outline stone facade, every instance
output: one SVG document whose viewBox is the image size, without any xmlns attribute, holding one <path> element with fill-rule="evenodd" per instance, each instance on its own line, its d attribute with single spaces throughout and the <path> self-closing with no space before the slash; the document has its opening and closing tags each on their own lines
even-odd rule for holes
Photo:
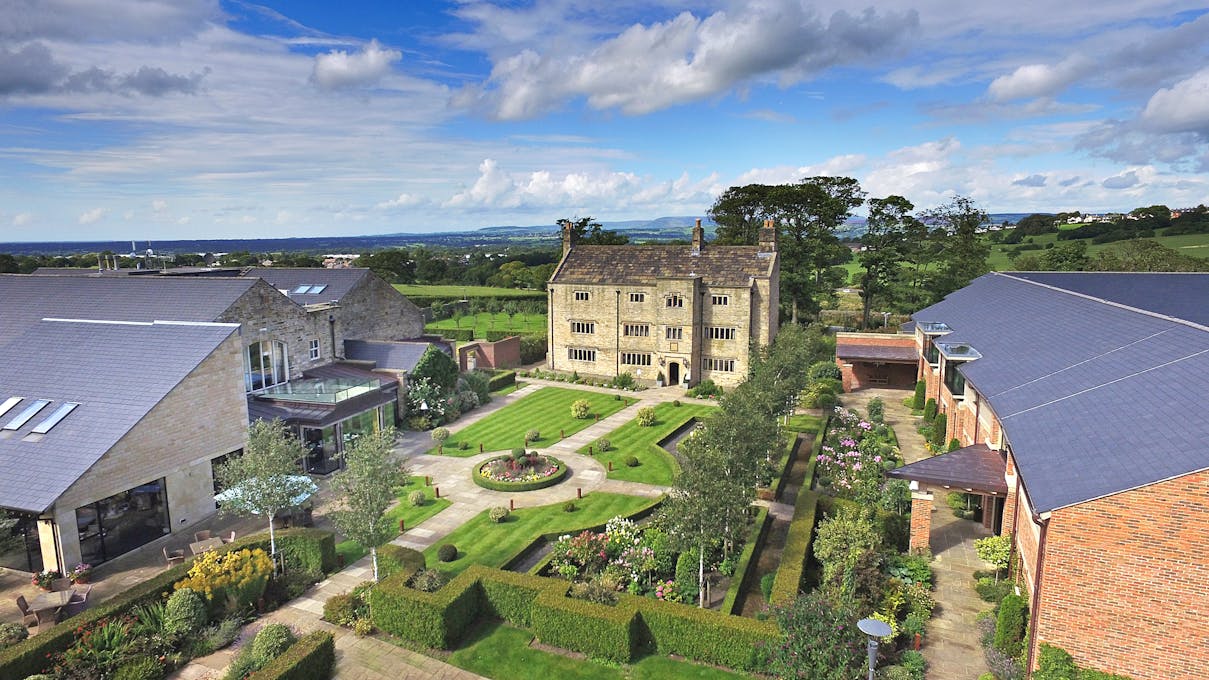
<svg viewBox="0 0 1209 680">
<path fill-rule="evenodd" d="M 333 312 L 336 317 L 336 334 L 339 347 L 343 345 L 343 339 L 388 340 L 406 340 L 420 337 L 424 331 L 424 319 L 420 309 L 388 283 L 370 271 L 366 276 L 339 300 L 338 308 Z M 323 324 L 327 324 L 328 314 L 320 308 L 315 314 Z"/>
<path fill-rule="evenodd" d="M 215 512 L 211 463 L 213 459 L 244 447 L 247 439 L 247 404 L 242 386 L 243 354 L 239 336 L 233 334 L 182 381 L 84 475 L 60 496 L 51 510 L 58 532 L 51 531 L 47 523 L 41 523 L 43 560 L 45 565 L 58 565 L 68 568 L 80 562 L 80 546 L 75 512 L 77 508 L 160 478 L 165 478 L 170 523 L 173 533 L 186 531 Z"/>
<path fill-rule="evenodd" d="M 301 377 L 303 371 L 332 361 L 335 356 L 327 314 L 311 313 L 262 280 L 258 282 L 214 321 L 241 324 L 240 335 L 245 353 L 254 342 L 284 342 L 288 358 L 287 366 L 290 379 Z M 311 346 L 316 341 L 319 347 L 318 357 L 312 358 Z"/>
<path fill-rule="evenodd" d="M 747 375 L 749 344 L 768 345 L 778 329 L 779 266 L 775 251 L 775 238 L 766 243 L 761 260 L 754 247 L 706 246 L 698 235 L 695 246 L 575 246 L 565 234 L 564 255 L 549 284 L 548 368 L 606 379 L 628 372 L 641 382 L 694 385 L 707 378 L 721 385 L 735 385 Z M 735 259 L 752 261 L 751 271 L 762 268 L 762 276 L 738 273 L 712 274 L 710 262 L 724 262 L 732 247 Z M 708 248 L 712 260 L 700 258 Z M 610 276 L 611 271 L 627 273 Z"/>
</svg>

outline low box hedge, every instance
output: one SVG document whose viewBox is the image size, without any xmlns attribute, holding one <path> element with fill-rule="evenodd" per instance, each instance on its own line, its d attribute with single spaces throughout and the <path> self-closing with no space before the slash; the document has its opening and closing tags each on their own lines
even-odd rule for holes
<svg viewBox="0 0 1209 680">
<path fill-rule="evenodd" d="M 491 458 L 475 466 L 471 473 L 472 479 L 476 485 L 490 490 L 508 492 L 516 492 L 536 490 L 552 486 L 560 482 L 567 476 L 568 467 L 563 461 L 556 459 L 559 465 L 558 471 L 551 476 L 528 482 L 502 482 L 486 478 L 479 474 L 479 469 L 487 463 L 498 458 Z M 553 456 L 546 456 L 553 459 Z"/>
<path fill-rule="evenodd" d="M 518 334 L 516 331 L 508 330 L 487 330 L 485 333 L 485 340 L 488 342 L 496 342 Z"/>
<path fill-rule="evenodd" d="M 249 676 L 249 680 L 328 680 L 333 677 L 335 660 L 334 639 L 331 633 L 324 631 L 314 631 L 288 647 L 286 651 Z"/>
<path fill-rule="evenodd" d="M 449 649 L 458 643 L 473 619 L 479 615 L 482 609 L 478 579 L 469 568 L 454 578 L 438 591 L 431 593 L 416 590 L 407 586 L 407 580 L 401 572 L 383 580 L 370 590 L 370 606 L 374 625 L 384 631 L 438 649 Z"/>
<path fill-rule="evenodd" d="M 727 614 L 733 614 L 738 595 L 745 589 L 748 583 L 754 576 L 754 571 L 749 569 L 752 558 L 765 539 L 769 524 L 768 519 L 768 508 L 760 507 L 755 518 L 752 530 L 736 564 L 735 571 L 731 578 L 730 586 L 721 606 L 720 611 Z"/>
<path fill-rule="evenodd" d="M 684 604 L 634 597 L 642 621 L 657 652 L 666 655 L 677 655 L 703 662 L 743 670 L 756 670 L 759 666 L 762 649 L 780 641 L 780 633 L 775 622 L 729 615 Z"/>
<path fill-rule="evenodd" d="M 488 390 L 494 392 L 505 388 L 515 384 L 516 380 L 516 372 L 510 370 L 506 371 L 498 371 L 492 375 L 488 382 Z"/>
<path fill-rule="evenodd" d="M 788 529 L 782 552 L 781 562 L 775 575 L 770 595 L 770 605 L 787 605 L 797 598 L 800 591 L 815 525 L 819 494 L 803 485 L 796 502 L 794 516 Z"/>
</svg>

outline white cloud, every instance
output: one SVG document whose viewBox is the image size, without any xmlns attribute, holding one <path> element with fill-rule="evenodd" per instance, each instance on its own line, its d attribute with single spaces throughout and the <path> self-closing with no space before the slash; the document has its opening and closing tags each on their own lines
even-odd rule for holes
<svg viewBox="0 0 1209 680">
<path fill-rule="evenodd" d="M 14 215 L 11 221 L 12 225 L 16 227 L 26 226 L 32 222 L 33 218 L 33 214 L 28 212 L 23 212 Z"/>
<path fill-rule="evenodd" d="M 1016 99 L 1054 96 L 1087 73 L 1095 66 L 1080 56 L 1073 56 L 1057 64 L 1031 64 L 1020 66 L 1010 74 L 994 79 L 988 87 L 988 95 L 995 101 L 1007 101 Z"/>
<path fill-rule="evenodd" d="M 753 168 L 739 175 L 733 183 L 737 185 L 758 184 L 780 184 L 796 182 L 806 177 L 817 176 L 852 176 L 867 163 L 867 157 L 859 154 L 845 154 L 830 158 L 818 164 L 798 166 L 778 166 L 766 168 Z"/>
<path fill-rule="evenodd" d="M 1140 181 L 1137 171 L 1132 170 L 1127 172 L 1104 179 L 1101 184 L 1104 188 L 1117 190 L 1118 189 L 1125 189 L 1136 186 Z"/>
<path fill-rule="evenodd" d="M 161 213 L 167 210 L 168 205 L 167 202 L 161 199 L 156 199 L 151 202 L 152 211 L 156 213 Z"/>
<path fill-rule="evenodd" d="M 92 224 L 100 220 L 108 213 L 107 209 L 97 207 L 80 214 L 78 218 L 78 223 L 82 225 Z"/>
<path fill-rule="evenodd" d="M 400 51 L 391 49 L 383 49 L 375 38 L 360 51 L 351 53 L 343 50 L 335 50 L 315 56 L 311 79 L 319 88 L 332 89 L 363 86 L 375 84 L 388 73 L 392 64 L 400 60 L 402 55 Z"/>
<path fill-rule="evenodd" d="M 1163 132 L 1197 132 L 1209 137 L 1209 66 L 1168 88 L 1160 89 L 1151 96 L 1140 117 L 1142 123 L 1151 129 Z"/>
<path fill-rule="evenodd" d="M 412 208 L 427 203 L 428 199 L 423 196 L 404 192 L 399 194 L 396 198 L 379 203 L 375 206 L 380 209 Z"/>
</svg>

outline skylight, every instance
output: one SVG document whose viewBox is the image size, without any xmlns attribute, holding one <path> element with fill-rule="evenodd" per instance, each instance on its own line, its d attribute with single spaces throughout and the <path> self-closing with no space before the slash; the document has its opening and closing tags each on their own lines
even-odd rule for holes
<svg viewBox="0 0 1209 680">
<path fill-rule="evenodd" d="M 75 409 L 80 404 L 72 402 L 67 402 L 62 404 L 47 418 L 32 429 L 32 434 L 44 434 L 48 432 L 53 428 Z"/>
<path fill-rule="evenodd" d="M 10 397 L 0 405 L 0 416 L 2 416 L 10 410 L 20 402 L 22 401 L 23 397 Z"/>
<path fill-rule="evenodd" d="M 320 284 L 301 284 L 291 291 L 291 294 L 318 294 L 323 292 L 327 288 L 326 284 L 318 285 Z"/>
<path fill-rule="evenodd" d="M 317 294 L 321 293 L 326 289 L 327 285 L 312 285 L 307 292 L 310 294 Z"/>
<path fill-rule="evenodd" d="M 3 430 L 16 430 L 23 426 L 37 414 L 42 409 L 46 406 L 51 403 L 50 400 L 40 399 L 35 401 L 22 411 L 12 420 L 2 427 Z"/>
<path fill-rule="evenodd" d="M 291 292 L 294 294 L 306 294 L 311 286 L 310 284 L 305 284 L 297 287 Z"/>
</svg>

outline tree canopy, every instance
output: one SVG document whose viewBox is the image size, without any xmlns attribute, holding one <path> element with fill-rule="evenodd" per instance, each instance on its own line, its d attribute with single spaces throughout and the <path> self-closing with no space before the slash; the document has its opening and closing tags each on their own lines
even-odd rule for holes
<svg viewBox="0 0 1209 680">
<path fill-rule="evenodd" d="M 573 237 L 575 243 L 589 245 L 623 245 L 629 242 L 629 237 L 613 231 L 603 229 L 603 226 L 591 217 L 585 217 L 574 220 L 568 219 L 561 219 L 555 223 L 561 226 L 565 223 L 570 223 Z"/>
<path fill-rule="evenodd" d="M 374 581 L 379 580 L 379 574 L 376 547 L 385 543 L 395 535 L 394 528 L 384 519 L 385 512 L 395 499 L 394 488 L 406 484 L 409 474 L 406 468 L 393 459 L 393 450 L 396 434 L 394 428 L 387 428 L 378 432 L 363 435 L 348 444 L 344 454 L 346 468 L 332 479 L 332 487 L 336 492 L 337 509 L 331 515 L 333 522 L 343 535 L 370 549 Z"/>
</svg>

